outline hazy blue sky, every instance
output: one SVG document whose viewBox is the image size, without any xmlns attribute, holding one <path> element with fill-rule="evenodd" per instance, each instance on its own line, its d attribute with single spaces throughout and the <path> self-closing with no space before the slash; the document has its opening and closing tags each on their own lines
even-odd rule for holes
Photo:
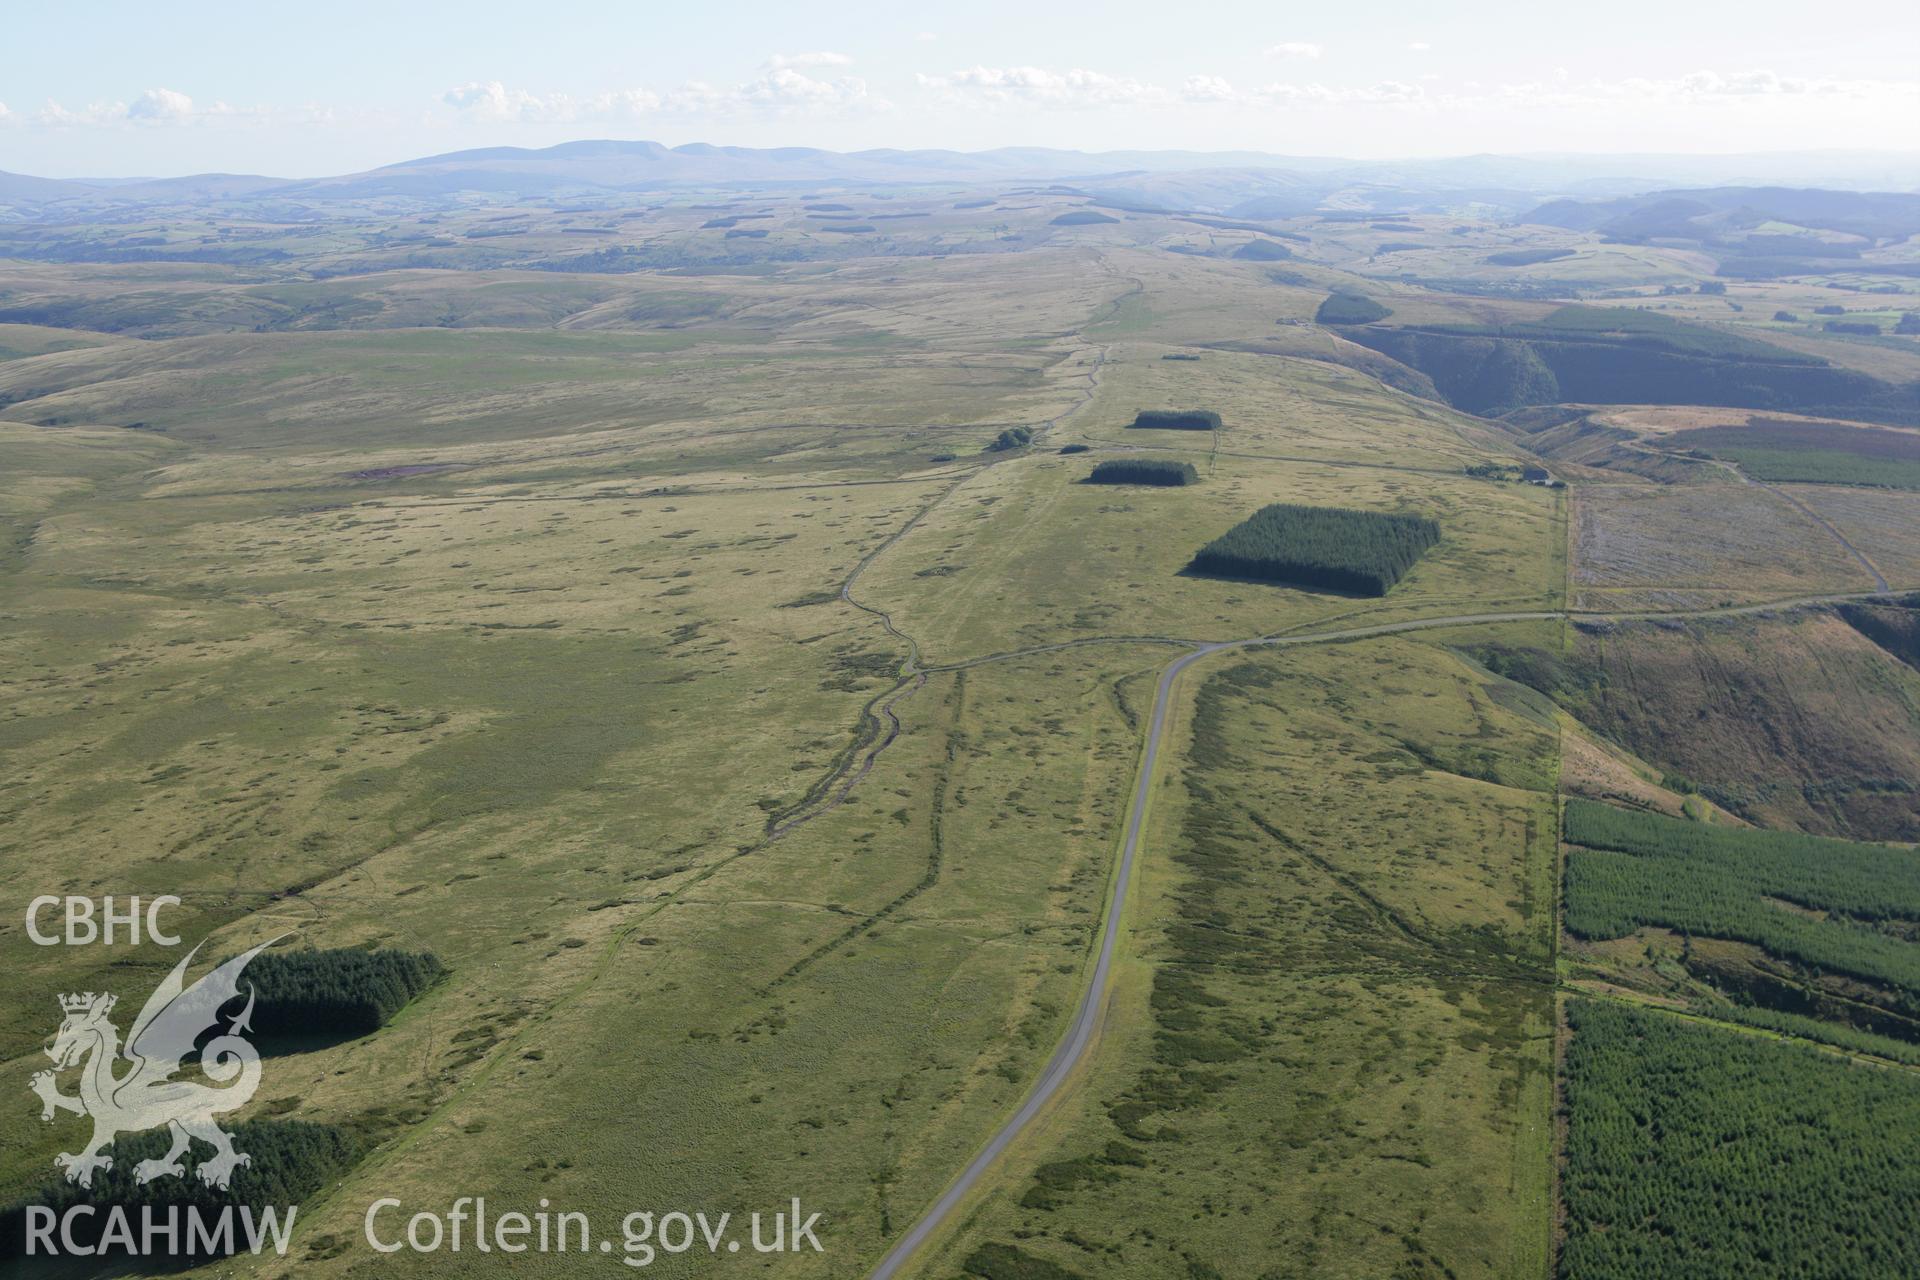
<svg viewBox="0 0 1920 1280">
<path fill-rule="evenodd" d="M 976 0 L 963 6 L 763 3 L 512 3 L 151 4 L 19 5 L 5 18 L 7 56 L 0 70 L 0 169 L 63 176 L 242 171 L 294 176 L 350 171 L 437 151 L 498 144 L 537 146 L 585 136 L 831 147 L 1173 147 L 1375 157 L 1553 150 L 1718 152 L 1818 148 L 1920 149 L 1920 3 L 1864 0 L 1849 4 L 1612 0 L 1607 5 L 1362 3 L 1054 4 Z"/>
</svg>

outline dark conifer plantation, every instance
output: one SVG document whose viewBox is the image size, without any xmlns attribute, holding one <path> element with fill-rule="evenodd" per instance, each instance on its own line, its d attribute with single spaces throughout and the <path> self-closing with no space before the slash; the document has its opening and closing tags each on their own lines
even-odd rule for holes
<svg viewBox="0 0 1920 1280">
<path fill-rule="evenodd" d="M 1130 426 L 1137 429 L 1204 430 L 1219 430 L 1222 425 L 1221 416 L 1216 412 L 1205 410 L 1140 410 Z"/>
<path fill-rule="evenodd" d="M 242 978 L 242 992 L 250 983 L 257 994 L 252 1026 L 264 1037 L 328 1035 L 353 1036 L 373 1033 L 436 980 L 444 968 L 430 953 L 384 950 L 337 949 L 264 953 L 249 964 Z"/>
<path fill-rule="evenodd" d="M 1382 595 L 1417 562 L 1422 553 L 1439 540 L 1440 528 L 1431 518 L 1276 503 L 1266 507 L 1203 547 L 1190 564 L 1190 572 L 1207 576 L 1246 578 L 1374 596 Z"/>
<path fill-rule="evenodd" d="M 1128 484 L 1162 486 L 1183 486 L 1196 483 L 1198 478 L 1196 470 L 1190 463 L 1166 460 L 1126 459 L 1099 462 L 1087 478 L 1087 484 Z"/>
<path fill-rule="evenodd" d="M 72 1221 L 76 1243 L 99 1244 L 106 1230 L 111 1206 L 121 1206 L 138 1242 L 144 1210 L 151 1210 L 156 1221 L 164 1225 L 170 1210 L 178 1213 L 179 1231 L 169 1255 L 141 1258 L 109 1243 L 100 1245 L 104 1257 L 119 1258 L 129 1270 L 178 1269 L 207 1254 L 188 1226 L 188 1212 L 196 1210 L 202 1223 L 217 1232 L 222 1210 L 235 1209 L 233 1248 L 243 1251 L 248 1247 L 237 1208 L 272 1209 L 285 1224 L 289 1210 L 344 1174 L 358 1160 L 362 1146 L 351 1133 L 332 1125 L 258 1118 L 227 1126 L 235 1151 L 249 1156 L 251 1162 L 235 1170 L 225 1191 L 208 1185 L 197 1176 L 197 1168 L 214 1152 L 196 1141 L 182 1157 L 185 1176 L 163 1176 L 141 1184 L 135 1180 L 139 1162 L 164 1156 L 172 1141 L 165 1127 L 117 1137 L 108 1150 L 114 1164 L 95 1173 L 91 1188 L 84 1189 L 56 1175 L 25 1198 L 0 1211 L 0 1259 L 21 1259 L 26 1247 L 26 1206 L 43 1205 L 59 1216 L 77 1204 L 95 1206 L 93 1215 L 79 1214 Z"/>
</svg>

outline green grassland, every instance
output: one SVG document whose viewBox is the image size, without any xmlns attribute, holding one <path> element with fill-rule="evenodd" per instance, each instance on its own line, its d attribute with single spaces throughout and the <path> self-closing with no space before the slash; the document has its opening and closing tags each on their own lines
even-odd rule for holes
<svg viewBox="0 0 1920 1280">
<path fill-rule="evenodd" d="M 1329 292 L 1366 291 L 1407 325 L 1527 326 L 1555 316 L 1560 300 L 1433 291 L 1386 269 L 1418 253 L 1476 279 L 1668 281 L 1694 269 L 1672 253 L 1423 217 L 1412 230 L 1298 219 L 1284 265 L 1233 257 L 1248 233 L 1158 213 L 1055 226 L 1079 198 L 1033 191 L 985 208 L 903 191 L 900 200 L 734 196 L 721 217 L 693 192 L 652 211 L 510 209 L 237 227 L 181 218 L 154 247 L 130 224 L 7 228 L 0 300 L 0 895 L 179 893 L 178 931 L 222 954 L 290 930 L 302 945 L 431 952 L 446 971 L 378 1030 L 276 1056 L 247 1120 L 337 1125 L 362 1156 L 306 1205 L 290 1263 L 235 1263 L 248 1274 L 361 1275 L 360 1217 L 376 1195 L 438 1209 L 457 1193 L 584 1210 L 611 1222 L 633 1208 L 820 1209 L 826 1253 L 785 1258 L 782 1276 L 863 1274 L 1021 1102 L 1083 997 L 1158 673 L 1190 643 L 1563 607 L 1570 576 L 1566 493 L 1475 480 L 1467 467 L 1522 461 L 1514 433 L 1450 408 L 1422 374 L 1310 321 Z M 1640 783 L 1675 805 L 1854 835 L 1908 831 L 1915 769 L 1913 671 L 1833 614 L 1779 621 L 1567 634 L 1551 621 L 1211 655 L 1178 684 L 1108 1012 L 1092 1058 L 910 1272 L 936 1278 L 1042 1260 L 1078 1276 L 1541 1276 L 1550 1265 L 1557 784 L 1568 711 L 1674 776 Z M 1182 574 L 1194 550 L 1274 502 L 1417 514 L 1440 536 L 1383 601 Z M 155 947 L 64 951 L 30 945 L 14 908 L 0 924 L 0 1061 L 13 1079 L 35 1069 L 62 990 L 143 991 L 178 957 Z M 0 1113 L 0 1198 L 38 1185 L 71 1136 L 20 1090 Z M 1920 564 L 1894 493 L 1834 489 L 1818 509 L 1886 565 Z M 1080 483 L 1103 461 L 1190 465 L 1198 484 L 1124 489 Z M 1859 567 L 1825 543 L 1764 584 L 1858 588 Z M 1695 535 L 1697 510 L 1676 506 L 1629 559 L 1659 567 Z M 1132 431 L 1141 408 L 1209 407 L 1219 431 Z M 1725 556 L 1689 577 L 1716 599 L 1754 584 Z M 1572 255 L 1509 266 L 1483 260 L 1539 242 Z M 408 1273 L 463 1274 L 471 1259 L 398 1257 Z M 1754 735 L 1769 716 L 1799 732 L 1770 757 Z"/>
<path fill-rule="evenodd" d="M 926 876 L 931 778 L 953 742 L 920 724 L 887 763 L 931 742 L 913 779 L 876 772 L 815 844 L 810 827 L 767 845 L 770 829 L 838 794 L 820 789 L 852 757 L 863 712 L 895 679 L 907 651 L 868 616 L 835 598 L 852 570 L 953 481 L 926 457 L 954 440 L 988 440 L 1003 421 L 1048 417 L 1084 398 L 1086 356 L 1044 334 L 984 351 L 957 308 L 942 324 L 950 350 L 916 342 L 904 358 L 849 342 L 816 308 L 794 322 L 821 329 L 742 386 L 739 359 L 670 334 L 404 332 L 206 337 L 133 345 L 113 367 L 65 364 L 91 352 L 26 358 L 5 432 L 4 808 L 8 901 L 40 893 L 178 893 L 190 937 L 218 930 L 217 947 L 292 930 L 314 945 L 386 945 L 438 954 L 449 974 L 375 1036 L 277 1060 L 260 1102 L 276 1113 L 350 1124 L 375 1136 L 379 1163 L 449 1135 L 460 1159 L 419 1176 L 379 1172 L 380 1185 L 431 1193 L 450 1169 L 483 1186 L 524 1166 L 557 1096 L 579 1097 L 579 1134 L 553 1136 L 591 1149 L 606 1132 L 586 1090 L 521 1076 L 579 1039 L 578 1065 L 628 1076 L 631 1023 L 571 1002 L 603 984 L 637 1008 L 636 983 L 675 1010 L 648 1016 L 662 1062 L 657 1106 L 668 1117 L 696 1078 L 714 1087 L 743 1127 L 743 1143 L 766 1128 L 748 1093 L 780 1097 L 762 1041 L 734 1066 L 699 1065 L 708 1044 L 780 1020 L 834 1041 L 810 1010 L 848 1012 L 845 983 L 807 986 L 839 949 L 810 960 L 840 934 L 888 919 L 888 905 Z M 1132 760 L 1125 721 L 1105 686 L 1070 660 L 973 683 L 990 692 L 953 732 L 1018 743 L 1049 719 L 1086 727 L 1080 755 L 1092 774 L 1005 758 L 1010 778 L 959 782 L 946 821 L 960 847 L 1041 855 L 1012 878 L 999 858 L 969 858 L 965 902 L 929 894 L 950 915 L 903 932 L 901 962 L 864 987 L 892 1028 L 869 1019 L 836 1023 L 895 1047 L 866 1058 L 885 1083 L 833 1102 L 858 1116 L 860 1173 L 764 1186 L 779 1194 L 821 1188 L 849 1250 L 876 1250 L 889 1231 L 866 1172 L 894 1162 L 908 1205 L 1020 1079 L 1022 1063 L 1073 991 L 1112 800 Z M 60 991 L 155 981 L 173 957 L 157 950 L 64 953 L 0 935 L 14 992 L 0 1009 L 0 1053 L 25 1070 Z M 37 1123 L 8 1124 L 0 1164 L 11 1191 L 37 1182 L 66 1135 Z M 893 977 L 979 992 L 976 1018 L 909 1033 L 925 1005 Z M 905 1127 L 916 1145 L 889 1156 L 886 1104 L 921 1069 L 950 1073 Z M 576 1160 L 610 1205 L 637 1190 L 634 1151 Z M 474 1103 L 493 1120 L 447 1110 L 485 1079 L 507 1084 L 526 1109 Z M 686 931 L 707 941 L 676 947 L 665 920 L 640 927 L 696 884 Z M 723 1006 L 705 996 L 749 949 L 761 969 Z M 315 1236 L 354 1239 L 354 1206 L 337 1200 L 339 1220 Z M 41 425 L 150 414 L 149 428 Z M 672 952 L 682 976 L 657 980 L 643 960 Z M 731 1179 L 733 1147 L 711 1149 L 710 1176 Z M 915 951 L 941 937 L 953 968 Z M 916 691 L 924 706 L 959 696 L 951 687 Z M 518 1157 L 476 1139 L 487 1122 Z"/>
<path fill-rule="evenodd" d="M 527 952 L 522 965 L 559 951 L 567 984 L 521 1021 L 493 1020 L 493 1063 L 440 1101 L 436 1117 L 361 1172 L 339 1199 L 335 1229 L 351 1232 L 364 1197 L 387 1185 L 430 1187 L 454 1177 L 502 1200 L 545 1196 L 606 1216 L 677 1198 L 744 1209 L 799 1193 L 830 1222 L 829 1252 L 795 1274 L 844 1275 L 848 1257 L 874 1256 L 937 1191 L 989 1123 L 1014 1102 L 1070 1007 L 1091 934 L 1107 842 L 1131 761 L 1131 734 L 1107 684 L 1153 657 L 1138 651 L 1000 664 L 934 679 L 912 696 L 912 727 L 848 803 L 774 843 L 691 851 L 616 888 L 617 903 L 552 933 L 510 920 L 499 944 Z M 1070 736 L 1043 733 L 1034 716 L 1073 723 Z"/>
<path fill-rule="evenodd" d="M 1097 457 L 1138 437 L 1126 427 L 1140 403 L 1158 403 L 1166 379 L 1201 380 L 1229 423 L 1217 442 L 1151 452 L 1195 464 L 1203 484 L 1122 494 L 1076 483 L 1083 473 L 1072 459 L 1044 456 L 1017 460 L 969 478 L 874 567 L 865 590 L 939 662 L 1107 633 L 1222 638 L 1274 632 L 1347 615 L 1354 603 L 1345 597 L 1183 576 L 1194 550 L 1272 501 L 1410 511 L 1439 520 L 1448 534 L 1399 585 L 1380 619 L 1468 611 L 1456 606 L 1525 609 L 1552 604 L 1563 582 L 1556 497 L 1536 487 L 1491 488 L 1460 473 L 1461 460 L 1489 457 L 1474 432 L 1443 411 L 1414 403 L 1341 369 L 1240 353 L 1183 365 L 1138 356 L 1129 344 L 1103 364 L 1092 403 L 1047 438 L 1090 442 Z M 1227 413 L 1227 403 L 1244 404 L 1249 413 Z M 1273 410 L 1258 410 L 1262 390 Z"/>
<path fill-rule="evenodd" d="M 1229 659 L 1192 681 L 1186 768 L 1155 794 L 1153 858 L 1101 1067 L 1013 1162 L 1025 1176 L 1005 1180 L 935 1257 L 930 1274 L 947 1274 L 983 1245 L 1012 1246 L 1076 1275 L 1538 1276 L 1547 1264 L 1550 1049 L 1555 735 L 1437 645 L 1379 641 Z"/>
<path fill-rule="evenodd" d="M 1038 259 L 921 260 L 678 285 L 550 276 L 539 306 L 580 305 L 559 329 L 514 329 L 536 281 L 414 272 L 324 285 L 248 282 L 288 307 L 337 307 L 351 290 L 381 310 L 263 333 L 220 331 L 228 269 L 140 266 L 175 312 L 140 341 L 41 352 L 5 364 L 5 690 L 0 840 L 11 854 L 61 851 L 51 883 L 34 857 L 7 859 L 6 893 L 181 893 L 180 930 L 228 949 L 292 928 L 303 944 L 431 951 L 447 974 L 378 1032 L 278 1057 L 257 1106 L 278 1117 L 346 1126 L 368 1141 L 365 1161 L 307 1209 L 299 1262 L 321 1274 L 354 1268 L 358 1215 L 375 1193 L 427 1199 L 451 1184 L 501 1203 L 540 1196 L 611 1216 L 642 1203 L 776 1204 L 797 1191 L 828 1214 L 832 1252 L 793 1274 L 844 1275 L 906 1227 L 1028 1086 L 1079 995 L 1151 679 L 1173 650 L 1125 635 L 1247 634 L 1345 618 L 1353 603 L 1180 579 L 1190 549 L 1272 498 L 1424 507 L 1460 530 L 1396 617 L 1501 599 L 1549 604 L 1562 576 L 1555 500 L 1513 488 L 1489 502 L 1459 468 L 1504 452 L 1496 433 L 1335 365 L 1237 351 L 1169 364 L 1161 342 L 1088 341 L 1127 314 L 1209 341 L 1231 336 L 1207 293 L 1244 287 L 1251 312 L 1291 293 L 1216 262 L 1135 277 L 1130 252 L 1062 248 Z M 1058 453 L 980 451 L 1011 425 L 1114 457 L 1139 407 L 1218 402 L 1234 424 L 1199 452 L 1135 451 L 1202 471 L 1191 489 L 1103 494 Z M 0 1055 L 25 1070 L 59 990 L 155 981 L 172 957 L 157 950 L 53 954 L 0 933 L 14 992 L 0 1009 Z M 0 1141 L 0 1176 L 11 1191 L 34 1185 L 67 1134 L 23 1122 Z M 1511 1066 L 1475 1050 L 1448 1067 L 1461 1089 L 1492 1100 Z M 1060 639 L 1104 642 L 902 678 L 906 661 L 957 662 Z M 486 327 L 403 327 L 463 293 Z M 1537 1010 L 1465 1003 L 1504 1037 Z M 1310 1002 L 1364 979 L 1328 973 Z M 1465 1016 L 1428 992 L 1436 1027 Z M 102 302 L 104 269 L 71 269 Z M 1113 1069 L 1151 1068 L 1151 1043 Z"/>
</svg>

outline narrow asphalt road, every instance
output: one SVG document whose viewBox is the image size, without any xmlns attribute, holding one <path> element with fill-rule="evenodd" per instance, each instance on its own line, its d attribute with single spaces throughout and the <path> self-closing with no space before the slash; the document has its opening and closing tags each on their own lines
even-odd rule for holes
<svg viewBox="0 0 1920 1280">
<path fill-rule="evenodd" d="M 1026 1128 L 1053 1097 L 1087 1051 L 1101 1023 L 1111 984 L 1111 969 L 1155 771 L 1155 764 L 1168 714 L 1171 690 L 1179 674 L 1190 664 L 1232 644 L 1209 644 L 1190 651 L 1169 665 L 1160 676 L 1126 826 L 1124 843 L 1114 876 L 1097 958 L 1091 976 L 1069 1031 L 1021 1106 L 1002 1126 L 934 1204 L 870 1273 L 874 1280 L 889 1280 L 948 1218 L 1007 1147 Z"/>
<path fill-rule="evenodd" d="M 1199 643 L 1169 665 L 1159 678 L 1094 967 L 1067 1034 L 1022 1103 L 933 1204 L 869 1274 L 869 1280 L 893 1280 L 925 1242 L 944 1225 L 1007 1148 L 1027 1128 L 1058 1093 L 1076 1066 L 1086 1057 L 1103 1020 L 1111 989 L 1111 971 L 1170 705 L 1172 689 L 1179 675 L 1191 664 L 1221 651 L 1267 647 L 1290 647 L 1362 639 L 1439 627 L 1581 618 L 1627 621 L 1648 618 L 1722 617 L 1774 611 L 1860 598 L 1871 593 L 1845 593 L 1733 608 L 1684 612 L 1586 615 L 1557 610 L 1452 615 L 1285 636 L 1261 636 L 1241 640 Z"/>
</svg>

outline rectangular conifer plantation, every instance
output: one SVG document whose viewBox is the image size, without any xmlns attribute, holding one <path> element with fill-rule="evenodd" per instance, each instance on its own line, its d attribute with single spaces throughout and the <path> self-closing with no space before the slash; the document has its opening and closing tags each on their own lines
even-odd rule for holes
<svg viewBox="0 0 1920 1280">
<path fill-rule="evenodd" d="M 443 966 L 432 953 L 345 948 L 328 950 L 295 950 L 265 953 L 249 964 L 243 976 L 243 988 L 250 984 L 258 994 L 252 1026 L 266 1036 L 328 1035 L 355 1036 L 373 1033 L 442 975 Z"/>
<path fill-rule="evenodd" d="M 1439 524 L 1425 517 L 1275 503 L 1263 508 L 1202 548 L 1190 564 L 1188 571 L 1205 576 L 1241 578 L 1374 596 L 1384 595 L 1440 537 Z"/>
<path fill-rule="evenodd" d="M 1218 412 L 1196 409 L 1192 410 L 1139 410 L 1130 426 L 1135 429 L 1211 430 L 1219 430 L 1223 424 Z"/>
<path fill-rule="evenodd" d="M 1089 484 L 1127 484 L 1172 487 L 1197 483 L 1197 473 L 1192 464 L 1180 461 L 1139 459 L 1126 459 L 1099 462 L 1086 479 Z"/>
</svg>

